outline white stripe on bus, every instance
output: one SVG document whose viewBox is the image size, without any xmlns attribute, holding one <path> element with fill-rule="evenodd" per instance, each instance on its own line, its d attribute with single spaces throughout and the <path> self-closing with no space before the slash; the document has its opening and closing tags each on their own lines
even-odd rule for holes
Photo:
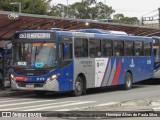
<svg viewBox="0 0 160 120">
<path fill-rule="evenodd" d="M 108 83 L 109 86 L 111 86 L 114 78 L 114 76 L 116 72 L 116 58 L 114 61 L 114 66 L 113 64 L 112 70 Z"/>
</svg>

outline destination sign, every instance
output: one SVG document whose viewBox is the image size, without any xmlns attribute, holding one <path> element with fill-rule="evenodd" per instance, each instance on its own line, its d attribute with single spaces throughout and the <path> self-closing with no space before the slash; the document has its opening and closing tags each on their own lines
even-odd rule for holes
<svg viewBox="0 0 160 120">
<path fill-rule="evenodd" d="M 24 39 L 50 39 L 51 38 L 51 34 L 49 33 L 20 33 L 19 36 L 19 38 Z"/>
</svg>

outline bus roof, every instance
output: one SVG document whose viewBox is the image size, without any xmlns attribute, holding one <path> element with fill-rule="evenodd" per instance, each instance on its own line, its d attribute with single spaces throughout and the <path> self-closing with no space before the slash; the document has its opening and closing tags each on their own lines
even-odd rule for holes
<svg viewBox="0 0 160 120">
<path fill-rule="evenodd" d="M 99 31 L 99 33 L 95 32 L 97 33 L 92 32 L 94 33 L 90 32 L 91 33 L 87 32 L 82 31 L 84 32 L 82 32 L 78 30 L 72 31 L 65 31 L 61 30 L 57 29 L 59 30 L 23 30 L 15 32 L 17 33 L 21 33 L 30 32 L 34 32 L 38 33 L 38 32 L 42 33 L 45 32 L 43 33 L 50 32 L 56 32 L 60 35 L 68 36 L 72 37 L 72 36 L 87 37 L 97 38 L 106 39 L 104 38 L 111 39 L 115 39 L 130 40 L 153 40 L 153 38 L 152 37 L 138 36 L 133 36 L 121 34 L 112 34 L 104 33 L 103 35 L 101 31 L 100 33 L 100 29 L 82 29 L 84 30 L 88 30 Z"/>
<path fill-rule="evenodd" d="M 123 35 L 119 35 L 113 34 L 115 35 L 111 34 L 106 34 L 92 33 L 77 32 L 62 31 L 58 31 L 59 34 L 61 35 L 68 36 L 73 37 L 71 36 L 84 37 L 99 38 L 103 39 L 107 38 L 108 39 L 115 39 L 130 40 L 153 40 L 152 37 L 138 36 L 133 36 Z"/>
</svg>

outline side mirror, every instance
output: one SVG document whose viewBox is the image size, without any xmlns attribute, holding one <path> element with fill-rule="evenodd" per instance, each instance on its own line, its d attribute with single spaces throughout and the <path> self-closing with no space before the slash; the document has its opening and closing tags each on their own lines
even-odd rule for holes
<svg viewBox="0 0 160 120">
<path fill-rule="evenodd" d="M 5 44 L 4 48 L 5 50 L 5 54 L 6 56 L 9 48 L 10 50 L 12 46 L 12 42 L 8 42 L 10 43 Z"/>
<path fill-rule="evenodd" d="M 64 53 L 64 57 L 66 57 L 68 55 L 69 49 L 68 45 L 64 43 L 63 48 Z"/>
</svg>

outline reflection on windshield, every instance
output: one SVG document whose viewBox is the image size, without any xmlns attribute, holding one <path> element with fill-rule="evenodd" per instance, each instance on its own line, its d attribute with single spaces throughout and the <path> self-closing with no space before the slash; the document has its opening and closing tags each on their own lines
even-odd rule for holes
<svg viewBox="0 0 160 120">
<path fill-rule="evenodd" d="M 14 55 L 13 57 L 14 65 L 30 67 L 42 68 L 45 67 L 54 67 L 56 64 L 56 44 L 54 43 L 32 43 L 28 44 L 30 43 L 25 43 L 23 44 L 15 44 L 13 47 L 13 55 Z"/>
</svg>

